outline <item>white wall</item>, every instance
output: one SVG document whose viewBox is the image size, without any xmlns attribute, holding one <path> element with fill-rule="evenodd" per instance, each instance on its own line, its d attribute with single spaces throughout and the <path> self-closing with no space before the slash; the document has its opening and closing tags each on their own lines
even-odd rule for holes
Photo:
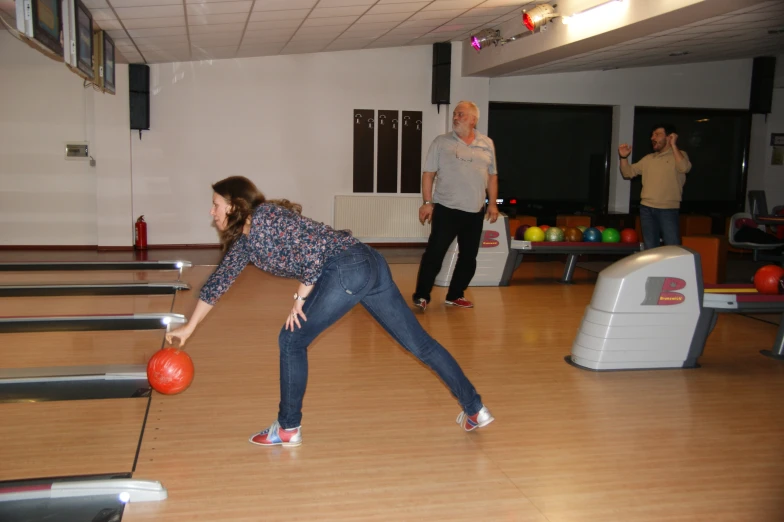
<svg viewBox="0 0 784 522">
<path fill-rule="evenodd" d="M 3 31 L 0 35 L 0 145 L 0 245 L 129 245 L 127 222 L 122 235 L 119 230 L 104 231 L 106 226 L 117 226 L 118 212 L 130 202 L 130 190 L 105 185 L 108 180 L 118 177 L 127 178 L 130 171 L 128 162 L 127 97 L 127 68 L 118 67 L 118 91 L 126 96 L 110 96 L 85 87 L 81 78 L 57 62 Z M 96 159 L 96 167 L 90 167 L 88 160 L 65 160 L 65 143 L 89 142 L 89 153 Z M 99 204 L 96 184 L 108 198 Z"/>
<path fill-rule="evenodd" d="M 757 114 L 752 116 L 752 140 L 750 149 L 749 166 L 747 188 L 751 190 L 765 190 L 769 211 L 775 206 L 784 204 L 784 166 L 770 164 L 774 148 L 770 145 L 772 133 L 784 133 L 784 55 L 778 55 L 776 62 L 776 66 L 772 104 L 772 112 L 767 115 Z M 748 207 L 748 199 L 745 203 Z"/>
<path fill-rule="evenodd" d="M 229 175 L 243 175 L 251 178 L 268 198 L 286 198 L 303 204 L 303 214 L 331 224 L 334 194 L 352 193 L 353 166 L 353 109 L 423 111 L 423 157 L 433 137 L 446 131 L 452 107 L 441 106 L 440 114 L 431 102 L 432 46 L 409 47 L 155 65 L 151 69 L 151 131 L 132 135 L 134 215 L 144 214 L 149 222 L 150 244 L 215 243 L 217 238 L 208 218 L 212 183 Z M 488 79 L 462 79 L 453 75 L 453 96 L 472 97 L 486 108 Z"/>
<path fill-rule="evenodd" d="M 617 150 L 618 144 L 632 141 L 635 106 L 684 107 L 700 107 L 744 110 L 748 108 L 752 63 L 751 59 L 684 65 L 526 76 L 490 79 L 490 100 L 498 102 L 514 102 L 607 105 L 614 107 L 613 149 Z M 618 167 L 618 158 L 614 153 L 611 165 L 609 211 L 628 212 L 630 183 L 621 177 Z"/>
</svg>

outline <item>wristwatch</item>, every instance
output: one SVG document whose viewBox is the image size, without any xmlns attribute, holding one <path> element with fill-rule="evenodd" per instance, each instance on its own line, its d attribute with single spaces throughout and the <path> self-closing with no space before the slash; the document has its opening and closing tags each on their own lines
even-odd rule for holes
<svg viewBox="0 0 784 522">
<path fill-rule="evenodd" d="M 308 298 L 306 297 L 300 296 L 299 294 L 295 292 L 294 296 L 293 296 L 295 300 L 305 301 Z"/>
<path fill-rule="evenodd" d="M 423 205 L 430 205 L 433 203 L 430 201 L 425 201 L 424 200 Z"/>
</svg>

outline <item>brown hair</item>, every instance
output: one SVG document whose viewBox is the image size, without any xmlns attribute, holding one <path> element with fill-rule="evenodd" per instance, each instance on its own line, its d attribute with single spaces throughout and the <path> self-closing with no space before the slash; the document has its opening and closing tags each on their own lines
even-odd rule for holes
<svg viewBox="0 0 784 522">
<path fill-rule="evenodd" d="M 232 176 L 219 181 L 212 185 L 213 191 L 226 199 L 230 206 L 227 216 L 227 225 L 225 229 L 219 232 L 222 249 L 225 251 L 242 235 L 244 226 L 256 207 L 264 203 L 276 204 L 301 215 L 302 206 L 285 199 L 275 200 L 267 200 L 263 194 L 257 188 L 253 182 L 243 176 Z"/>
</svg>

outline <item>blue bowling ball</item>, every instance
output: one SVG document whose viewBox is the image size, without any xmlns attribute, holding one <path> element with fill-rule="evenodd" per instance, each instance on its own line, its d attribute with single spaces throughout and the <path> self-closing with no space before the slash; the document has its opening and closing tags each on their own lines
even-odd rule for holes
<svg viewBox="0 0 784 522">
<path fill-rule="evenodd" d="M 602 233 L 597 228 L 592 227 L 585 230 L 583 234 L 583 242 L 602 242 Z"/>
</svg>

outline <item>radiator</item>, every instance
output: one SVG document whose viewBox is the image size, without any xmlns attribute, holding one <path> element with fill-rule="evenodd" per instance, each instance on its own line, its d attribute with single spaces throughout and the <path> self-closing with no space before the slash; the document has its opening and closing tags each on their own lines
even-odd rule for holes
<svg viewBox="0 0 784 522">
<path fill-rule="evenodd" d="M 334 200 L 333 225 L 336 230 L 347 229 L 362 242 L 389 243 L 403 242 L 408 243 L 426 242 L 430 232 L 430 224 L 421 225 L 418 218 L 418 212 L 422 202 L 421 195 L 381 195 L 371 194 L 365 195 L 358 194 L 354 195 L 337 195 Z"/>
</svg>

